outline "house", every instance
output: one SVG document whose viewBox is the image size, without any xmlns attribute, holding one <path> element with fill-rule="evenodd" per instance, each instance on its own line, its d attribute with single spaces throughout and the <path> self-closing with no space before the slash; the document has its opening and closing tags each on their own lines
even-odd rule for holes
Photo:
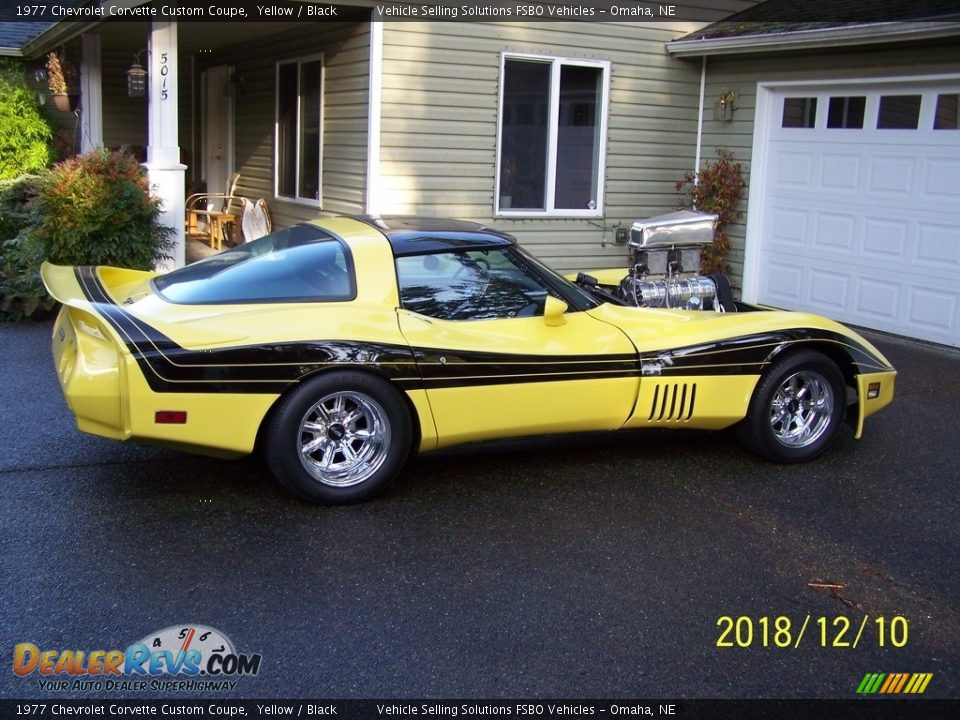
<svg viewBox="0 0 960 720">
<path fill-rule="evenodd" d="M 742 223 L 733 229 L 731 261 L 746 300 L 782 307 L 807 309 L 848 323 L 953 346 L 960 346 L 960 22 L 960 2 L 953 0 L 867 2 L 843 0 L 811 17 L 810 4 L 789 0 L 771 0 L 666 44 L 671 57 L 701 66 L 708 98 L 735 97 L 733 113 L 724 121 L 709 107 L 703 122 L 703 147 L 727 146 L 749 170 L 749 194 Z"/>
<path fill-rule="evenodd" d="M 956 0 L 930 0 L 937 21 L 904 19 L 850 23 L 865 4 L 839 0 L 833 20 L 820 8 L 816 23 L 777 16 L 777 6 L 796 9 L 806 3 L 705 0 L 697 4 L 696 20 L 616 22 L 390 17 L 368 0 L 337 3 L 336 13 L 307 23 L 273 17 L 239 21 L 144 15 L 163 5 L 105 1 L 96 5 L 101 16 L 63 19 L 21 46 L 22 56 L 34 60 L 63 43 L 81 61 L 84 79 L 77 133 L 82 148 L 100 145 L 145 148 L 147 168 L 164 202 L 169 224 L 180 228 L 185 188 L 222 188 L 230 172 L 240 172 L 239 194 L 266 199 L 279 226 L 327 213 L 419 213 L 487 222 L 514 234 L 533 252 L 560 269 L 587 269 L 625 264 L 624 231 L 636 219 L 674 210 L 680 198 L 673 185 L 687 171 L 710 159 L 715 146 L 732 148 L 750 182 L 746 213 L 732 232 L 734 281 L 747 300 L 811 309 L 864 326 L 959 345 L 960 295 L 950 263 L 957 265 L 956 164 L 942 148 L 956 147 L 950 131 L 852 128 L 836 134 L 829 118 L 839 112 L 848 124 L 861 100 L 848 101 L 845 110 L 830 110 L 833 98 L 862 98 L 864 117 L 873 122 L 885 97 L 919 94 L 922 119 L 933 118 L 941 96 L 950 102 L 960 72 L 959 23 L 943 19 Z M 137 61 L 148 69 L 148 98 L 127 97 L 127 72 Z M 779 127 L 786 109 L 811 127 Z M 909 189 L 894 183 L 912 161 Z"/>
<path fill-rule="evenodd" d="M 382 17 L 368 0 L 337 3 L 336 16 L 308 22 L 275 19 L 214 22 L 147 14 L 159 7 L 127 2 L 80 3 L 96 15 L 77 15 L 54 24 L 22 46 L 22 56 L 39 63 L 46 52 L 63 45 L 84 67 L 77 140 L 82 150 L 97 145 L 147 148 L 146 164 L 173 226 L 181 224 L 184 187 L 219 190 L 232 170 L 240 173 L 240 194 L 267 200 L 276 225 L 288 225 L 324 211 L 343 213 L 416 213 L 491 222 L 516 234 L 529 249 L 563 269 L 624 265 L 626 254 L 616 235 L 637 218 L 671 211 L 679 202 L 673 183 L 695 164 L 699 67 L 669 57 L 664 43 L 705 25 L 711 14 L 696 22 L 454 22 Z M 136 62 L 148 69 L 148 98 L 127 97 L 127 71 Z M 753 0 L 723 0 L 714 20 L 753 4 Z"/>
</svg>

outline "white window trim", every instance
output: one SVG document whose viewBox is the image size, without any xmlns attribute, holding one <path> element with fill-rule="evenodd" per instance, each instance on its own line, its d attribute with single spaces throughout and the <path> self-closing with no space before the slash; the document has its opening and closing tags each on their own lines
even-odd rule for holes
<svg viewBox="0 0 960 720">
<path fill-rule="evenodd" d="M 273 168 L 273 192 L 275 200 L 308 206 L 322 208 L 323 204 L 323 181 L 325 96 L 326 67 L 323 53 L 283 59 L 275 62 L 275 110 Z M 279 93 L 279 75 L 281 65 L 296 64 L 298 69 L 297 80 L 298 93 L 297 97 L 296 160 L 294 187 L 298 193 L 300 186 L 300 115 L 301 111 L 299 90 L 300 84 L 300 69 L 303 63 L 320 61 L 321 67 L 320 92 L 319 144 L 318 189 L 319 199 L 307 198 L 297 196 L 292 197 L 279 194 L 279 111 L 280 100 Z"/>
<path fill-rule="evenodd" d="M 497 137 L 494 196 L 494 217 L 513 218 L 596 218 L 604 216 L 604 200 L 611 66 L 610 62 L 567 57 L 507 52 L 502 52 L 500 59 L 500 80 L 497 113 Z M 546 209 L 500 209 L 500 190 L 503 110 L 506 60 L 533 60 L 551 65 L 550 108 L 548 122 L 548 152 L 546 174 Z M 555 198 L 558 127 L 558 103 L 560 84 L 560 70 L 565 65 L 600 68 L 602 72 L 602 87 L 600 112 L 599 143 L 596 208 L 592 209 L 554 209 Z"/>
</svg>

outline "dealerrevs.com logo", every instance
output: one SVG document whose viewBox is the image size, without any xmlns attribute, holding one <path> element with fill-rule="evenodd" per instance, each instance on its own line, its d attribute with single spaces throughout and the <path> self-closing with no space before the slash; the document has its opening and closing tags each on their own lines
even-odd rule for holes
<svg viewBox="0 0 960 720">
<path fill-rule="evenodd" d="M 31 643 L 19 643 L 13 650 L 13 672 L 22 677 L 35 676 L 41 690 L 52 691 L 233 691 L 241 676 L 257 676 L 262 658 L 260 654 L 238 653 L 230 639 L 218 630 L 202 625 L 192 624 L 168 627 L 150 635 L 122 650 L 98 650 L 42 649 Z"/>
</svg>

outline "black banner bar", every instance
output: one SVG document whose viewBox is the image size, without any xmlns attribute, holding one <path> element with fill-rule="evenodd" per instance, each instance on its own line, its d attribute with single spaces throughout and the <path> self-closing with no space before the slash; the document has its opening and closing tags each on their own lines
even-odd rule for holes
<svg viewBox="0 0 960 720">
<path fill-rule="evenodd" d="M 427 2 L 361 0 L 340 3 L 318 0 L 162 0 L 146 3 L 116 0 L 42 0 L 38 2 L 23 0 L 0 0 L 0 22 L 81 22 L 171 20 L 182 22 L 292 22 L 324 22 L 355 18 L 360 14 L 381 22 L 428 21 L 461 22 L 481 21 L 538 22 L 552 21 L 635 22 L 713 22 L 730 18 L 730 3 L 722 0 L 580 0 L 529 0 L 522 2 L 499 0 L 451 0 Z M 772 0 L 732 17 L 739 22 L 824 23 L 938 19 L 956 20 L 960 9 L 960 0 L 877 0 L 873 2 L 848 3 Z"/>
<path fill-rule="evenodd" d="M 179 718 L 262 718 L 272 720 L 280 718 L 368 720 L 422 718 L 465 718 L 469 720 L 492 718 L 631 718 L 644 717 L 712 720 L 793 719 L 842 718 L 846 720 L 935 720 L 960 717 L 960 700 L 926 700 L 919 697 L 908 699 L 792 700 L 675 700 L 653 699 L 597 700 L 554 700 L 536 699 L 502 700 L 228 700 L 221 699 L 123 700 L 0 700 L 0 719 L 44 720 L 58 718 L 131 718 L 154 717 Z"/>
</svg>

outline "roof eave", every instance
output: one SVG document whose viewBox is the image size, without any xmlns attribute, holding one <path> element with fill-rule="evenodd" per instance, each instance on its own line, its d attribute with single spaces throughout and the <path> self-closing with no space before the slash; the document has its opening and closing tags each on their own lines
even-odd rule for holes
<svg viewBox="0 0 960 720">
<path fill-rule="evenodd" d="M 54 24 L 26 43 L 20 53 L 25 57 L 32 58 L 37 57 L 73 39 L 88 30 L 100 24 L 99 22 L 79 21 L 63 21 Z"/>
<path fill-rule="evenodd" d="M 849 46 L 856 46 L 895 42 L 920 41 L 960 35 L 960 22 L 889 22 L 838 26 L 827 28 L 741 36 L 670 41 L 666 45 L 667 51 L 673 56 L 678 58 L 744 54 L 762 52 L 780 52 Z"/>
</svg>

